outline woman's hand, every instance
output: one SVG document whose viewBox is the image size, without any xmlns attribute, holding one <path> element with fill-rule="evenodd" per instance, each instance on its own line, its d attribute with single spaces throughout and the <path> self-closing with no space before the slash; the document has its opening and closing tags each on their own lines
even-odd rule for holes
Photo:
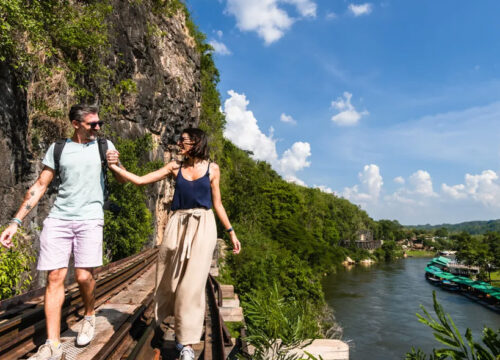
<svg viewBox="0 0 500 360">
<path fill-rule="evenodd" d="M 233 253 L 235 254 L 239 254 L 241 250 L 241 244 L 237 238 L 235 232 L 233 231 L 230 232 L 230 237 L 233 247 Z"/>
</svg>

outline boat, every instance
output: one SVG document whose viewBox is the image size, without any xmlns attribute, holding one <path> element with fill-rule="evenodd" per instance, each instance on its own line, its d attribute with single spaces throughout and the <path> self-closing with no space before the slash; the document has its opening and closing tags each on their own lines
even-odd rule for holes
<svg viewBox="0 0 500 360">
<path fill-rule="evenodd" d="M 451 291 L 459 291 L 460 289 L 460 288 L 457 283 L 453 282 L 449 280 L 442 280 L 441 282 L 441 286 L 444 290 Z"/>
<path fill-rule="evenodd" d="M 500 287 L 495 287 L 485 282 L 474 280 L 468 277 L 451 273 L 449 267 L 451 260 L 442 256 L 432 259 L 427 265 L 425 269 L 425 277 L 431 284 L 440 286 L 444 290 L 455 292 L 459 293 L 497 312 L 500 312 Z"/>
</svg>

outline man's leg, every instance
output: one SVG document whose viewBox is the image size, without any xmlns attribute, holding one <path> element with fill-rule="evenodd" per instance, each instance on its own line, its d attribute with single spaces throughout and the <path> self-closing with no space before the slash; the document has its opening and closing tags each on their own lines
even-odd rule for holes
<svg viewBox="0 0 500 360">
<path fill-rule="evenodd" d="M 84 303 L 85 318 L 82 320 L 82 324 L 76 340 L 77 345 L 82 346 L 88 345 L 94 337 L 96 320 L 94 313 L 95 299 L 95 282 L 92 268 L 102 265 L 103 219 L 96 219 L 74 222 L 79 224 L 75 228 L 76 237 L 73 246 L 73 250 L 75 261 L 75 276 L 80 288 L 80 292 Z"/>
<path fill-rule="evenodd" d="M 84 304 L 84 315 L 89 316 L 94 315 L 95 297 L 95 286 L 96 282 L 93 276 L 93 268 L 76 268 L 75 273 L 76 279 L 79 285 L 80 291 Z"/>
<path fill-rule="evenodd" d="M 46 317 L 47 339 L 59 342 L 60 338 L 61 311 L 64 300 L 65 293 L 64 290 L 64 282 L 67 272 L 67 268 L 59 268 L 61 269 L 50 270 L 48 273 L 48 278 L 45 295 L 45 313 Z"/>
</svg>

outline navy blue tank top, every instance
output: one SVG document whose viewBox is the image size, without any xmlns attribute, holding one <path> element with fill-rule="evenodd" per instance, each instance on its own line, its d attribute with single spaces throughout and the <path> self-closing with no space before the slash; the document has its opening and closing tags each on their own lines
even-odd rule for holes
<svg viewBox="0 0 500 360">
<path fill-rule="evenodd" d="M 210 164 L 209 162 L 206 174 L 200 178 L 191 181 L 184 178 L 182 174 L 182 163 L 181 163 L 176 180 L 174 196 L 172 201 L 171 210 L 199 208 L 212 209 L 212 197 L 209 172 Z"/>
</svg>

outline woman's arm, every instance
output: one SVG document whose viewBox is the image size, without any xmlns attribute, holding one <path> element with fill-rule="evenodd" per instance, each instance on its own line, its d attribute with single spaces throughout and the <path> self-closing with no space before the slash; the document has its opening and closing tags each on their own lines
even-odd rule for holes
<svg viewBox="0 0 500 360">
<path fill-rule="evenodd" d="M 121 177 L 127 180 L 136 185 L 140 186 L 145 185 L 156 182 L 163 179 L 167 176 L 172 173 L 172 169 L 177 166 L 178 167 L 177 163 L 174 160 L 160 169 L 142 176 L 138 176 L 122 168 L 115 164 L 110 164 L 109 166 L 111 170 L 115 172 Z"/>
<path fill-rule="evenodd" d="M 233 253 L 238 254 L 241 250 L 241 245 L 236 235 L 234 230 L 232 228 L 226 212 L 221 200 L 220 187 L 219 189 L 220 175 L 220 170 L 217 164 L 211 162 L 210 166 L 211 182 L 211 188 L 213 205 L 216 213 L 219 219 L 223 225 L 226 230 L 231 229 L 229 232 L 230 238 L 233 245 Z"/>
</svg>

